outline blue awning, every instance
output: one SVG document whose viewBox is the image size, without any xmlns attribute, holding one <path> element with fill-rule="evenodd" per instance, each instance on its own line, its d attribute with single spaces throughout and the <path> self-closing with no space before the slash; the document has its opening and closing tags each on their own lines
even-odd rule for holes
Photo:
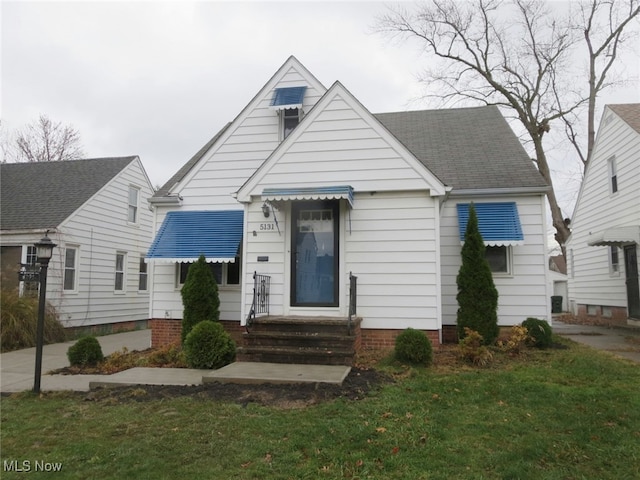
<svg viewBox="0 0 640 480">
<path fill-rule="evenodd" d="M 473 203 L 478 219 L 478 227 L 484 241 L 485 245 L 524 245 L 524 238 L 516 204 L 515 202 Z M 465 235 L 469 214 L 469 203 L 457 204 L 460 242 L 464 242 Z"/>
<path fill-rule="evenodd" d="M 234 262 L 242 236 L 243 228 L 243 211 L 238 210 L 230 211 L 172 211 L 167 214 L 146 256 L 147 262 L 192 262 L 197 261 L 200 255 L 204 255 L 208 262 Z"/>
<path fill-rule="evenodd" d="M 304 95 L 307 87 L 305 86 L 298 87 L 276 88 L 270 103 L 270 108 L 279 110 L 283 109 L 302 108 Z"/>
<path fill-rule="evenodd" d="M 277 201 L 306 200 L 344 199 L 348 201 L 350 206 L 353 207 L 354 197 L 353 187 L 346 185 L 342 186 L 309 187 L 295 188 L 265 188 L 262 193 L 262 201 Z"/>
</svg>

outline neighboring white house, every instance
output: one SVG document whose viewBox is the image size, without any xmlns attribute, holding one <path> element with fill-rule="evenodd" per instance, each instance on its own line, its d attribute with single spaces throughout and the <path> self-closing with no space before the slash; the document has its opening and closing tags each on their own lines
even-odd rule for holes
<svg viewBox="0 0 640 480">
<path fill-rule="evenodd" d="M 22 294 L 37 294 L 38 285 L 18 280 L 19 269 L 34 269 L 36 264 L 34 242 L 39 241 L 46 233 L 56 245 L 48 271 L 47 300 L 56 307 L 63 327 L 110 330 L 132 328 L 138 323 L 147 324 L 149 304 L 149 285 L 144 257 L 152 240 L 153 215 L 146 201 L 154 192 L 141 162 L 137 155 L 128 157 L 88 159 L 71 161 L 1 164 L 1 206 L 0 235 L 2 270 L 2 288 L 18 288 Z"/>
<path fill-rule="evenodd" d="M 571 223 L 572 233 L 567 243 L 569 296 L 570 306 L 573 313 L 584 320 L 607 324 L 638 324 L 640 320 L 640 294 L 638 282 L 638 245 L 640 241 L 640 104 L 606 105 L 603 113 L 590 162 L 587 167 Z"/>
<path fill-rule="evenodd" d="M 381 337 L 392 341 L 397 332 L 408 327 L 425 330 L 436 343 L 455 332 L 457 277 L 469 203 L 474 201 L 500 296 L 498 313 L 500 326 L 514 325 L 531 316 L 550 320 L 545 231 L 545 183 L 496 107 L 372 114 L 338 81 L 327 89 L 294 57 L 290 57 L 232 122 L 228 124 L 154 195 L 156 237 L 148 255 L 152 279 L 151 320 L 182 318 L 180 287 L 188 267 L 202 252 L 212 264 L 220 285 L 221 319 L 243 326 L 253 310 L 254 272 L 270 277 L 269 315 L 278 316 L 347 318 L 349 311 L 350 274 L 357 277 L 357 316 L 362 318 L 362 342 L 365 347 Z"/>
</svg>

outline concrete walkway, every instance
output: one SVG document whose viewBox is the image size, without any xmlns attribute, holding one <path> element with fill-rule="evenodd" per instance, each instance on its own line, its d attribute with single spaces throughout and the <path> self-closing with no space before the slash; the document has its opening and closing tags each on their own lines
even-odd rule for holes
<svg viewBox="0 0 640 480">
<path fill-rule="evenodd" d="M 74 341 L 44 346 L 42 366 L 41 391 L 60 391 L 64 390 L 85 391 L 98 387 L 137 385 L 196 385 L 213 382 L 230 383 L 341 383 L 351 370 L 349 366 L 289 365 L 261 363 L 237 362 L 217 370 L 209 370 L 174 368 L 147 368 L 137 367 L 110 375 L 52 375 L 47 372 L 68 366 L 67 349 L 76 342 Z M 5 393 L 33 390 L 35 365 L 35 347 L 0 354 L 0 392 Z M 148 349 L 151 344 L 151 330 L 141 330 L 97 337 L 100 343 L 105 356 L 126 347 L 130 351 Z"/>
<path fill-rule="evenodd" d="M 238 362 L 218 370 L 206 370 L 163 368 L 134 368 L 111 375 L 50 375 L 50 371 L 68 366 L 67 351 L 74 342 L 46 345 L 43 350 L 41 391 L 56 391 L 65 390 L 86 391 L 99 386 L 146 385 L 194 385 L 212 382 L 259 383 L 341 383 L 350 371 L 350 367 L 338 366 L 296 365 Z M 614 328 L 567 324 L 554 319 L 553 326 L 554 333 L 632 361 L 640 363 L 640 328 Z M 35 363 L 35 348 L 0 354 L 0 392 L 5 393 L 33 390 Z M 98 337 L 104 354 L 108 355 L 125 347 L 129 350 L 145 350 L 151 346 L 151 330 L 141 330 Z"/>
<path fill-rule="evenodd" d="M 557 320 L 553 320 L 552 328 L 554 333 L 568 338 L 572 340 L 632 361 L 640 363 L 640 328 L 634 327 L 611 327 L 569 324 Z"/>
</svg>

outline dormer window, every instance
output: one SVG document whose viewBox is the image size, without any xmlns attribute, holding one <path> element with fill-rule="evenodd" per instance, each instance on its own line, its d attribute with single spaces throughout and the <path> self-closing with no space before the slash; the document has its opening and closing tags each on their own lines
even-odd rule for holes
<svg viewBox="0 0 640 480">
<path fill-rule="evenodd" d="M 285 139 L 298 124 L 300 121 L 300 115 L 301 109 L 294 108 L 292 109 L 285 109 L 280 112 L 281 118 L 281 123 L 282 139 Z"/>
<path fill-rule="evenodd" d="M 277 111 L 280 119 L 280 137 L 283 141 L 298 124 L 302 118 L 303 110 L 302 111 L 304 95 L 306 91 L 307 86 L 276 88 L 270 103 L 270 108 Z"/>
</svg>

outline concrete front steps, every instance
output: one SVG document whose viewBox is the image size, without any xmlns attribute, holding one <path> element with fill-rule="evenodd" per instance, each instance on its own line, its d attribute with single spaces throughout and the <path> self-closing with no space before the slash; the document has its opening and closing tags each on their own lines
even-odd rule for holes
<svg viewBox="0 0 640 480">
<path fill-rule="evenodd" d="M 237 349 L 237 361 L 319 365 L 353 365 L 354 357 L 360 342 L 360 318 L 353 318 L 349 329 L 348 319 L 331 317 L 269 316 L 255 318 L 243 336 L 243 345 Z"/>
</svg>

